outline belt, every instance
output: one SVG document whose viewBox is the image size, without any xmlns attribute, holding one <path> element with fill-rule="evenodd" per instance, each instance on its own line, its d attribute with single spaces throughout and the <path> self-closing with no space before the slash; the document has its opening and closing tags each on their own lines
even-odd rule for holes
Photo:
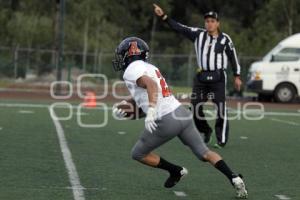
<svg viewBox="0 0 300 200">
<path fill-rule="evenodd" d="M 212 71 L 206 70 L 201 69 L 203 68 L 198 67 L 196 70 L 197 73 L 206 72 L 211 72 L 222 71 L 226 71 L 223 69 L 217 69 Z"/>
</svg>

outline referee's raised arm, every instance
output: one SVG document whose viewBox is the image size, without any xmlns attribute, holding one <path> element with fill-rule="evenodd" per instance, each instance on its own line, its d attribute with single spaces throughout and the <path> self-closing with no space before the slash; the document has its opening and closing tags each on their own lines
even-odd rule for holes
<svg viewBox="0 0 300 200">
<path fill-rule="evenodd" d="M 200 32 L 204 31 L 204 29 L 189 27 L 178 22 L 168 17 L 163 10 L 163 9 L 156 4 L 153 4 L 155 14 L 168 24 L 171 28 L 177 32 L 182 34 L 189 39 L 194 42 L 198 36 L 199 36 Z"/>
</svg>

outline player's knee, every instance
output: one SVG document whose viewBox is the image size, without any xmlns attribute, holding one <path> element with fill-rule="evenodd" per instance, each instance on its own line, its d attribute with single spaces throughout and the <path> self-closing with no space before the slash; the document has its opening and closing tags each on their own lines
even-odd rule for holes
<svg viewBox="0 0 300 200">
<path fill-rule="evenodd" d="M 134 160 L 141 161 L 143 159 L 144 155 L 139 152 L 135 147 L 133 150 L 132 148 L 131 155 L 132 159 Z"/>
<path fill-rule="evenodd" d="M 209 162 L 211 159 L 211 155 L 212 151 L 211 150 L 208 150 L 201 152 L 201 155 L 200 153 L 201 157 L 199 157 L 200 160 L 204 162 Z"/>
<path fill-rule="evenodd" d="M 214 163 L 217 161 L 222 159 L 222 157 L 218 154 L 216 152 L 212 151 L 208 150 L 210 151 L 208 151 L 203 155 L 203 159 L 207 162 Z"/>
<path fill-rule="evenodd" d="M 198 159 L 204 162 L 207 162 L 207 157 L 206 153 L 204 153 L 196 149 L 197 150 L 193 150 L 192 148 L 193 153 L 195 154 Z"/>
<path fill-rule="evenodd" d="M 200 159 L 204 162 L 207 162 L 209 160 L 209 156 L 208 153 L 204 153 L 206 154 L 202 155 L 202 159 Z"/>
</svg>

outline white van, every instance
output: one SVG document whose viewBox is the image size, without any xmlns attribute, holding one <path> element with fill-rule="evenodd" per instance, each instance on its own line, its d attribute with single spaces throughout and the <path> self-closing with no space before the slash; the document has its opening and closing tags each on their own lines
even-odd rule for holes
<svg viewBox="0 0 300 200">
<path fill-rule="evenodd" d="M 274 48 L 260 61 L 252 63 L 249 70 L 247 86 L 248 90 L 258 93 L 260 99 L 264 99 L 268 98 L 270 99 L 273 97 L 275 101 L 280 102 L 290 102 L 294 101 L 297 96 L 300 96 L 300 32 L 287 38 L 282 41 Z"/>
</svg>

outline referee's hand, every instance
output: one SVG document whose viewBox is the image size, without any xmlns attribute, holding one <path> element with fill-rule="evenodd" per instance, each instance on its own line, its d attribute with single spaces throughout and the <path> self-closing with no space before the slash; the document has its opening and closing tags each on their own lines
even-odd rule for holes
<svg viewBox="0 0 300 200">
<path fill-rule="evenodd" d="M 239 76 L 236 76 L 234 79 L 234 85 L 236 90 L 239 91 L 241 90 L 242 82 Z"/>
<path fill-rule="evenodd" d="M 157 5 L 158 4 L 153 3 L 154 9 L 155 14 L 159 17 L 165 16 L 163 15 L 165 14 L 162 8 Z"/>
</svg>

